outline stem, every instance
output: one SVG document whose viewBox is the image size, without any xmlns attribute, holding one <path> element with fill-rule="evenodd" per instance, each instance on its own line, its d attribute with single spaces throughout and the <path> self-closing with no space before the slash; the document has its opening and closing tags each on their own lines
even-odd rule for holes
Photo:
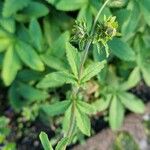
<svg viewBox="0 0 150 150">
<path fill-rule="evenodd" d="M 90 46 L 92 42 L 92 41 L 93 40 L 89 39 L 86 44 L 85 47 L 83 57 L 81 61 L 80 67 L 79 70 L 79 75 L 78 78 L 79 76 L 79 81 L 80 81 L 83 70 L 83 67 L 87 57 Z M 106 0 L 105 2 L 100 9 L 97 14 L 94 21 L 90 34 L 90 37 L 93 36 L 95 27 L 97 23 L 99 17 L 105 7 L 109 1 L 110 0 Z"/>
<path fill-rule="evenodd" d="M 78 92 L 79 92 L 80 86 L 74 90 L 73 91 L 73 102 L 72 109 L 71 114 L 72 112 L 71 117 L 70 126 L 66 135 L 66 137 L 71 137 L 71 136 L 73 133 L 75 125 L 75 106 L 76 108 L 75 104 Z M 78 80 L 80 81 L 83 70 L 83 67 L 87 57 L 90 46 L 92 42 L 92 39 L 89 39 L 86 44 L 85 47 L 83 56 L 81 62 L 79 69 L 79 74 L 78 78 L 79 78 Z M 99 17 L 106 5 L 109 1 L 110 0 L 106 0 L 105 2 L 100 9 L 97 14 L 95 19 L 91 30 L 90 35 L 91 37 L 94 33 L 95 27 L 97 23 Z"/>
<path fill-rule="evenodd" d="M 93 34 L 94 30 L 100 15 L 105 7 L 109 1 L 110 0 L 106 0 L 105 2 L 100 9 L 97 14 L 95 18 L 91 32 L 91 34 Z"/>
</svg>

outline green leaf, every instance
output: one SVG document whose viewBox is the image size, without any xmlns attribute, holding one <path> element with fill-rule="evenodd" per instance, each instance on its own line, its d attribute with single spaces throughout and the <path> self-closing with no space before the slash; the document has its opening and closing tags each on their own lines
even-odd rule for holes
<svg viewBox="0 0 150 150">
<path fill-rule="evenodd" d="M 17 55 L 13 46 L 10 46 L 6 52 L 4 58 L 3 62 L 2 77 L 5 84 L 5 85 L 9 86 L 12 83 L 16 76 L 18 71 L 21 67 L 21 63 Z"/>
<path fill-rule="evenodd" d="M 47 1 L 55 6 L 58 10 L 67 11 L 71 11 L 76 10 L 82 7 L 88 3 L 88 1 L 86 0 L 76 0 L 72 1 L 68 0 L 59 0 L 61 1 L 53 0 L 47 0 Z"/>
<path fill-rule="evenodd" d="M 77 78 L 78 76 L 78 71 L 76 61 L 77 53 L 77 49 L 74 47 L 69 43 L 67 43 L 66 46 L 66 53 L 68 61 L 72 71 Z"/>
<path fill-rule="evenodd" d="M 0 52 L 1 52 L 5 50 L 12 44 L 10 38 L 7 33 L 8 32 L 6 32 L 0 28 Z"/>
<path fill-rule="evenodd" d="M 135 67 L 131 73 L 130 74 L 127 81 L 125 81 L 122 85 L 121 83 L 121 88 L 124 90 L 128 90 L 134 87 L 139 83 L 141 78 L 140 74 L 140 70 L 139 67 Z"/>
<path fill-rule="evenodd" d="M 67 63 L 61 58 L 59 58 L 50 54 L 45 54 L 41 56 L 42 59 L 45 64 L 50 67 L 56 70 L 61 71 L 67 70 L 69 68 Z"/>
<path fill-rule="evenodd" d="M 63 128 L 63 130 L 66 134 L 67 133 L 70 125 L 72 114 L 72 104 L 70 104 L 70 105 L 65 112 L 65 113 L 62 124 Z"/>
<path fill-rule="evenodd" d="M 15 24 L 15 20 L 14 19 L 10 17 L 8 18 L 4 18 L 0 17 L 0 25 L 6 30 L 11 33 L 15 33 L 16 28 Z"/>
<path fill-rule="evenodd" d="M 141 12 L 143 15 L 144 16 L 145 20 L 150 27 L 150 5 L 149 0 L 143 0 L 141 1 L 137 1 L 140 5 Z"/>
<path fill-rule="evenodd" d="M 77 102 L 77 107 L 84 113 L 89 114 L 89 115 L 94 113 L 95 111 L 94 106 L 93 108 L 92 104 L 87 104 L 89 103 L 79 100 Z"/>
<path fill-rule="evenodd" d="M 85 113 L 81 112 L 81 110 L 77 108 L 75 111 L 76 118 L 76 122 L 79 129 L 82 133 L 88 136 L 90 136 L 91 128 L 90 119 L 89 118 Z"/>
<path fill-rule="evenodd" d="M 70 38 L 70 34 L 67 30 L 66 32 L 62 33 L 55 41 L 51 43 L 50 48 L 52 55 L 59 57 L 57 58 L 62 58 L 63 55 L 64 57 L 64 55 L 66 51 L 65 52 L 66 47 L 66 43 L 68 43 Z"/>
<path fill-rule="evenodd" d="M 117 97 L 118 96 L 113 96 L 113 98 L 110 106 L 109 113 L 109 123 L 112 130 L 115 130 L 120 128 L 122 124 L 124 117 L 124 107 L 120 101 Z"/>
<path fill-rule="evenodd" d="M 8 17 L 14 14 L 18 11 L 22 9 L 27 6 L 30 2 L 32 0 L 23 0 L 25 1 L 21 0 L 5 0 L 3 10 L 3 15 L 4 17 Z"/>
<path fill-rule="evenodd" d="M 52 88 L 61 86 L 66 83 L 66 84 L 70 83 L 72 84 L 76 84 L 76 81 L 73 75 L 67 72 L 63 71 L 57 71 L 59 72 L 54 72 L 46 75 L 37 85 L 38 88 Z"/>
<path fill-rule="evenodd" d="M 106 110 L 109 106 L 112 96 L 113 95 L 109 94 L 105 96 L 107 97 L 105 98 L 103 98 L 103 97 L 97 100 L 93 103 L 93 106 L 95 106 L 95 109 L 97 110 L 94 110 L 100 112 Z"/>
<path fill-rule="evenodd" d="M 123 32 L 121 32 L 123 35 L 123 39 L 127 39 L 126 40 L 128 39 L 136 33 L 135 31 L 137 27 L 141 17 L 140 14 L 139 6 L 138 5 L 136 1 L 130 1 L 127 7 L 127 10 L 131 11 L 130 12 L 127 19 L 125 20 L 122 26 L 121 31 Z"/>
<path fill-rule="evenodd" d="M 28 100 L 30 100 L 30 102 L 33 101 L 40 100 L 38 101 L 43 100 L 44 100 L 49 97 L 48 93 L 45 91 L 40 90 L 35 88 L 31 86 L 20 82 L 19 85 L 19 86 L 18 90 L 17 90 L 22 97 Z"/>
<path fill-rule="evenodd" d="M 72 103 L 68 100 L 65 100 L 61 102 L 57 102 L 53 104 L 45 104 L 41 105 L 41 110 L 42 110 L 49 116 L 53 116 L 63 114 L 70 105 Z"/>
<path fill-rule="evenodd" d="M 41 60 L 40 58 L 34 49 L 28 44 L 20 40 L 18 40 L 16 44 L 16 49 L 18 54 L 23 62 L 32 69 L 35 70 L 39 71 L 43 71 L 44 69 L 44 65 Z"/>
<path fill-rule="evenodd" d="M 53 150 L 52 146 L 50 142 L 46 133 L 45 132 L 41 132 L 39 136 L 40 139 L 43 147 L 44 149 L 45 150 Z"/>
<path fill-rule="evenodd" d="M 125 106 L 127 108 L 131 111 L 132 111 L 136 113 L 144 113 L 145 109 L 144 103 L 143 103 L 141 99 L 138 98 L 132 94 L 125 92 L 123 92 L 119 94 L 119 97 L 121 101 Z"/>
<path fill-rule="evenodd" d="M 114 55 L 115 55 L 119 58 L 126 61 L 131 61 L 135 60 L 135 54 L 131 47 L 126 43 L 124 43 L 121 39 L 117 38 L 115 38 L 109 42 L 109 45 L 110 49 Z"/>
<path fill-rule="evenodd" d="M 38 2 L 33 1 L 29 3 L 28 7 L 26 7 L 20 12 L 15 15 L 15 18 L 19 21 L 28 21 L 33 18 L 37 18 L 47 15 L 49 12 L 48 8 L 43 4 Z"/>
<path fill-rule="evenodd" d="M 66 146 L 67 146 L 69 140 L 68 137 L 64 137 L 66 138 L 62 138 L 58 143 L 55 150 L 66 150 Z"/>
<path fill-rule="evenodd" d="M 96 75 L 103 69 L 106 62 L 107 61 L 104 61 L 100 62 L 94 62 L 91 64 L 86 68 L 85 69 L 83 72 L 81 79 L 82 84 L 83 83 L 89 80 Z"/>
<path fill-rule="evenodd" d="M 84 20 L 86 22 L 88 30 L 90 30 L 92 25 L 92 20 L 93 22 L 92 17 L 92 13 L 91 9 L 89 5 L 84 5 L 86 6 L 82 7 L 78 14 L 77 20 L 82 21 Z"/>
<path fill-rule="evenodd" d="M 40 25 L 36 19 L 32 19 L 29 26 L 29 30 L 32 40 L 32 42 L 36 49 L 40 52 L 42 51 L 42 33 Z"/>
<path fill-rule="evenodd" d="M 140 49 L 139 55 L 139 59 L 137 60 L 138 62 L 137 61 L 139 68 L 140 66 L 141 72 L 142 70 L 142 75 L 144 79 L 144 80 L 146 83 L 146 84 L 150 86 L 150 69 L 149 65 L 150 61 L 150 57 L 149 48 L 148 49 L 143 46 L 143 44 L 142 42 Z"/>
</svg>

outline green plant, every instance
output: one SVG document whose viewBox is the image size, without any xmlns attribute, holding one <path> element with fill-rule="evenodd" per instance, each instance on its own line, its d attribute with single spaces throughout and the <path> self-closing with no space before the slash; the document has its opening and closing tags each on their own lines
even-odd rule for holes
<svg viewBox="0 0 150 150">
<path fill-rule="evenodd" d="M 97 24 L 99 16 L 107 3 L 110 1 L 108 0 L 102 6 L 97 15 L 92 26 L 91 30 L 88 31 L 87 27 L 85 22 L 76 22 L 73 31 L 74 35 L 72 41 L 79 43 L 80 50 L 83 50 L 83 54 L 81 55 L 76 48 L 69 43 L 66 44 L 66 53 L 67 59 L 71 69 L 72 70 L 68 72 L 67 70 L 54 72 L 49 74 L 40 82 L 36 85 L 40 88 L 47 88 L 56 87 L 66 83 L 72 85 L 72 91 L 68 100 L 63 101 L 56 104 L 51 105 L 49 108 L 49 113 L 52 114 L 55 112 L 58 116 L 59 113 L 65 113 L 63 124 L 64 138 L 60 141 L 56 147 L 56 149 L 66 149 L 66 146 L 70 143 L 74 135 L 77 127 L 84 135 L 90 136 L 91 129 L 90 120 L 88 116 L 89 115 L 95 112 L 93 105 L 88 104 L 78 97 L 80 91 L 83 87 L 85 83 L 100 72 L 104 67 L 105 61 L 99 62 L 93 62 L 85 68 L 84 67 L 85 62 L 87 58 L 88 52 L 91 45 L 92 44 L 98 45 L 98 50 L 104 46 L 106 51 L 106 57 L 110 56 L 109 55 L 107 42 L 113 38 L 117 33 L 116 28 L 117 30 L 118 25 L 115 21 L 115 17 L 109 17 L 108 19 L 104 18 L 104 23 Z M 104 95 L 107 97 L 106 102 L 101 103 L 101 99 L 99 104 L 97 105 L 101 107 L 105 105 L 109 105 L 111 100 L 110 110 L 109 114 L 111 114 L 109 118 L 112 129 L 116 129 L 121 126 L 123 119 L 124 113 L 124 109 L 123 105 L 124 105 L 131 110 L 139 113 L 143 113 L 144 109 L 144 104 L 139 100 L 133 96 L 127 93 L 120 90 L 120 92 L 115 92 L 113 87 L 112 90 L 112 95 L 108 90 Z M 46 133 L 41 132 L 40 136 L 43 145 L 45 149 L 52 149 L 52 147 L 48 148 L 49 142 L 45 134 Z M 131 102 L 126 101 L 126 98 L 132 99 L 132 105 L 128 104 Z M 117 98 L 118 96 L 121 101 L 121 103 Z M 106 108 L 109 106 L 105 106 L 105 110 Z"/>
<path fill-rule="evenodd" d="M 57 138 L 69 136 L 73 134 L 72 138 L 66 138 L 59 143 L 69 143 L 80 139 L 82 132 L 86 135 L 90 135 L 90 117 L 97 118 L 100 112 L 108 118 L 111 127 L 114 131 L 121 126 L 126 109 L 141 114 L 144 110 L 144 106 L 140 99 L 133 95 L 129 90 L 137 86 L 143 79 L 146 84 L 150 86 L 149 77 L 150 73 L 149 68 L 149 47 L 150 49 L 149 28 L 150 24 L 149 19 L 150 9 L 149 0 L 137 1 L 139 0 L 110 0 L 104 8 L 99 17 L 96 16 L 100 7 L 102 7 L 106 0 L 47 0 L 43 1 L 39 0 L 0 0 L 0 72 L 1 76 L 0 83 L 0 88 L 8 87 L 8 96 L 10 107 L 17 113 L 21 112 L 26 121 L 33 121 L 40 118 L 43 122 L 49 126 L 56 123 L 58 125 Z M 90 88 L 88 84 L 94 82 L 97 87 L 92 94 L 86 93 L 87 88 Z M 72 108 L 74 104 L 77 109 L 75 116 L 72 114 Z M 70 117 L 72 122 L 77 122 L 69 128 Z M 93 17 L 96 17 L 97 23 L 93 23 Z M 90 48 L 86 51 L 84 50 L 87 44 Z M 51 144 L 55 145 L 57 140 Z M 120 109 L 112 109 L 117 108 L 118 104 Z M 71 30 L 73 25 L 73 32 Z M 131 105 L 129 105 L 129 98 Z M 72 13 L 69 11 L 75 11 Z M 73 99 L 76 99 L 75 103 Z M 116 35 L 119 37 L 114 37 Z"/>
</svg>

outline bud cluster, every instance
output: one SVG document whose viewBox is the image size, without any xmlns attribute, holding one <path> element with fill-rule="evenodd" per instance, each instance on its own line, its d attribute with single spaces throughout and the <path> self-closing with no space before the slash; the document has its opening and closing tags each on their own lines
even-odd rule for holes
<svg viewBox="0 0 150 150">
<path fill-rule="evenodd" d="M 104 17 L 104 21 L 96 25 L 95 30 L 93 34 L 94 35 L 90 35 L 90 33 L 88 32 L 86 23 L 83 21 L 75 21 L 75 25 L 73 27 L 72 33 L 73 31 L 72 41 L 78 43 L 81 50 L 84 49 L 84 46 L 86 42 L 90 39 L 92 39 L 92 43 L 97 45 L 98 44 L 102 45 L 103 46 L 107 49 L 107 42 L 113 38 L 113 37 L 117 35 L 117 32 L 118 24 L 116 20 L 116 17 L 108 17 L 107 19 L 105 15 Z"/>
</svg>

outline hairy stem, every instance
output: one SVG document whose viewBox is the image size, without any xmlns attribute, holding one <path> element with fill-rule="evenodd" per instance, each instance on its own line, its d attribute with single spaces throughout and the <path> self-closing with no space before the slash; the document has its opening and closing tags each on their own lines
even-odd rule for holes
<svg viewBox="0 0 150 150">
<path fill-rule="evenodd" d="M 79 93 L 80 86 L 75 89 L 77 90 L 73 90 L 73 101 L 71 113 L 72 113 L 71 116 L 70 126 L 69 128 L 66 136 L 68 137 L 72 137 L 71 136 L 73 133 L 75 125 L 75 102 L 77 97 L 78 91 Z M 79 75 L 78 77 L 79 83 L 83 72 L 83 67 L 87 57 L 90 46 L 92 42 L 92 41 L 93 40 L 89 39 L 86 44 L 85 47 L 83 56 L 81 62 L 79 69 Z M 97 14 L 94 21 L 93 25 L 91 29 L 90 35 L 91 37 L 94 33 L 95 28 L 98 21 L 98 19 L 103 10 L 109 1 L 110 0 L 106 0 L 105 2 L 100 9 Z"/>
</svg>

